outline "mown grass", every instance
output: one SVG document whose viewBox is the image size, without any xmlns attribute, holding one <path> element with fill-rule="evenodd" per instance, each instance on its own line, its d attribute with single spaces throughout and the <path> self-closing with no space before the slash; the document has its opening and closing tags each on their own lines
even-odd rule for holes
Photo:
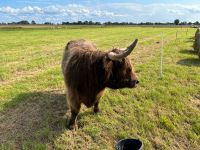
<svg viewBox="0 0 200 150">
<path fill-rule="evenodd" d="M 200 61 L 194 52 L 192 52 L 192 40 L 195 30 L 190 28 L 186 34 L 186 29 L 177 28 L 151 28 L 129 27 L 108 27 L 110 28 L 46 29 L 0 29 L 0 116 L 0 137 L 1 149 L 109 149 L 113 149 L 117 141 L 123 138 L 132 137 L 141 139 L 144 143 L 146 149 L 198 149 L 200 145 L 200 78 L 199 74 L 200 70 Z M 139 43 L 135 51 L 129 56 L 140 79 L 140 85 L 134 89 L 129 89 L 113 90 L 107 89 L 101 101 L 100 106 L 102 111 L 97 115 L 93 114 L 92 109 L 87 109 L 84 105 L 78 118 L 79 130 L 73 131 L 65 130 L 65 121 L 68 115 L 67 110 L 64 89 L 64 84 L 61 72 L 60 65 L 65 44 L 70 40 L 80 38 L 87 39 L 93 41 L 100 50 L 109 50 L 113 47 L 126 47 L 135 38 L 139 38 Z M 164 75 L 160 79 L 160 58 L 161 36 L 162 32 L 164 36 Z M 176 39 L 176 33 L 177 29 L 179 34 L 178 39 Z"/>
</svg>

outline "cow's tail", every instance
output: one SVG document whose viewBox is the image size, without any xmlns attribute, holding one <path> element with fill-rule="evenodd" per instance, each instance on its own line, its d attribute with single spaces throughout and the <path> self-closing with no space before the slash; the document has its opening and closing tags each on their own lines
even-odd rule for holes
<svg viewBox="0 0 200 150">
<path fill-rule="evenodd" d="M 70 41 L 66 44 L 65 49 L 65 51 L 68 50 L 69 46 L 71 43 L 70 42 L 72 41 Z"/>
</svg>

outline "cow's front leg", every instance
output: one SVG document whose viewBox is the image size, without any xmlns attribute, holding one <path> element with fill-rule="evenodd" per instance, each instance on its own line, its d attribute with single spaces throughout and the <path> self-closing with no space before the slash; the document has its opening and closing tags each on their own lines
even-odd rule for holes
<svg viewBox="0 0 200 150">
<path fill-rule="evenodd" d="M 77 116 L 78 116 L 80 109 L 80 105 L 79 107 L 75 109 L 71 109 L 71 116 L 67 127 L 69 127 L 67 128 L 71 130 L 75 129 L 76 125 Z"/>
<path fill-rule="evenodd" d="M 96 102 L 94 104 L 94 113 L 96 113 L 100 112 L 99 106 L 100 98 L 102 97 L 104 90 L 104 89 L 100 91 L 96 96 Z"/>
<path fill-rule="evenodd" d="M 94 108 L 94 113 L 98 113 L 100 111 L 99 106 L 99 101 L 97 101 L 96 103 L 95 101 Z"/>
</svg>

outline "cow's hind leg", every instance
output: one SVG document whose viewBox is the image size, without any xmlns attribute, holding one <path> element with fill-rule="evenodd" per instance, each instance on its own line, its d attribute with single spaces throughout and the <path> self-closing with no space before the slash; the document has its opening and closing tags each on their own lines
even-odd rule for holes
<svg viewBox="0 0 200 150">
<path fill-rule="evenodd" d="M 94 105 L 94 113 L 98 113 L 100 111 L 99 106 L 99 101 L 97 101 Z"/>
<path fill-rule="evenodd" d="M 76 123 L 77 117 L 80 111 L 81 104 L 80 104 L 77 96 L 70 91 L 67 93 L 69 93 L 68 97 L 70 109 L 71 111 L 71 115 L 68 123 L 67 124 L 67 128 L 71 130 L 74 129 L 75 129 L 76 125 Z"/>
<path fill-rule="evenodd" d="M 77 116 L 78 116 L 80 109 L 80 105 L 74 108 L 71 108 L 71 116 L 67 126 L 70 130 L 75 129 L 76 125 Z"/>
<path fill-rule="evenodd" d="M 99 92 L 96 96 L 96 102 L 94 104 L 94 113 L 96 113 L 100 112 L 99 106 L 100 98 L 102 97 L 104 90 L 103 88 L 103 90 Z"/>
</svg>

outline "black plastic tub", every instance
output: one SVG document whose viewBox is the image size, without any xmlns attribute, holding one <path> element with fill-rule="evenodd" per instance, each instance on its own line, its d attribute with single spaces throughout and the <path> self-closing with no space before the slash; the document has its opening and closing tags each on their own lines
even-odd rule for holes
<svg viewBox="0 0 200 150">
<path fill-rule="evenodd" d="M 116 148 L 118 150 L 143 150 L 143 145 L 142 141 L 138 140 L 140 139 L 136 139 L 128 138 L 130 139 L 125 139 L 121 140 L 117 143 Z"/>
</svg>

